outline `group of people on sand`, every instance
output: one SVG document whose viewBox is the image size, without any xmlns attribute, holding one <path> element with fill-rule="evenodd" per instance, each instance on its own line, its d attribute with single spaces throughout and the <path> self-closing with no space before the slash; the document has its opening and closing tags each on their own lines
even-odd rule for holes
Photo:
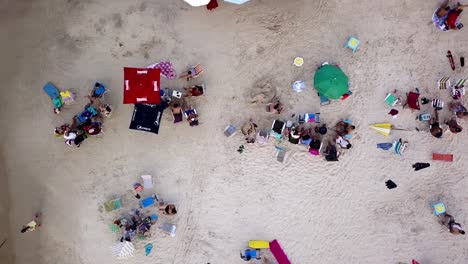
<svg viewBox="0 0 468 264">
<path fill-rule="evenodd" d="M 102 126 L 104 118 L 109 117 L 112 113 L 112 107 L 108 104 L 102 102 L 102 94 L 97 94 L 96 90 L 100 89 L 102 84 L 96 83 L 92 91 L 91 95 L 88 96 L 89 102 L 84 108 L 83 112 L 73 118 L 71 125 L 67 123 L 55 128 L 54 133 L 57 137 L 64 137 L 66 145 L 79 147 L 87 138 L 101 134 L 103 131 Z"/>
<path fill-rule="evenodd" d="M 461 23 L 459 18 L 464 8 L 468 6 L 468 5 L 463 5 L 458 2 L 455 7 L 451 8 L 450 5 L 450 0 L 446 0 L 439 8 L 437 8 L 433 15 L 433 21 L 435 26 L 441 31 L 456 30 L 463 28 L 463 24 Z"/>
<path fill-rule="evenodd" d="M 172 114 L 174 119 L 174 123 L 181 122 L 184 118 L 184 114 L 190 126 L 199 126 L 199 117 L 197 112 L 193 106 L 187 103 L 187 99 L 191 97 L 198 97 L 204 95 L 205 91 L 205 84 L 198 84 L 187 87 L 184 87 L 180 97 L 175 97 L 170 95 L 161 98 L 168 103 Z M 179 76 L 179 78 L 186 78 L 187 82 L 197 77 L 202 72 L 200 63 L 197 66 L 189 68 L 186 74 Z"/>
<path fill-rule="evenodd" d="M 462 119 L 468 117 L 468 112 L 466 108 L 459 102 L 453 102 L 448 106 L 452 116 L 444 122 L 448 127 L 449 131 L 454 134 L 462 132 L 463 130 L 462 126 L 459 125 L 457 120 Z M 444 130 L 441 126 L 439 118 L 439 112 L 443 109 L 439 108 L 434 108 L 434 114 L 430 121 L 430 131 L 431 135 L 437 138 L 441 138 L 444 132 Z"/>
<path fill-rule="evenodd" d="M 298 118 L 298 122 L 286 121 L 286 125 L 284 130 L 280 136 L 292 144 L 300 144 L 308 146 L 308 152 L 313 155 L 320 155 L 322 144 L 326 135 L 329 134 L 328 145 L 323 153 L 327 161 L 338 161 L 339 152 L 337 146 L 343 150 L 350 149 L 352 145 L 349 140 L 352 136 L 355 126 L 348 120 L 339 121 L 332 129 L 327 128 L 327 124 L 312 124 L 308 122 L 302 122 Z M 258 125 L 251 119 L 242 126 L 241 131 L 244 136 L 247 143 L 255 143 L 259 138 L 263 137 L 268 138 L 270 133 L 266 132 L 262 136 L 262 131 L 258 131 Z M 282 113 L 286 107 L 278 100 L 275 100 L 267 106 L 267 111 L 271 113 L 278 114 Z M 295 114 L 290 117 L 294 118 Z"/>
</svg>

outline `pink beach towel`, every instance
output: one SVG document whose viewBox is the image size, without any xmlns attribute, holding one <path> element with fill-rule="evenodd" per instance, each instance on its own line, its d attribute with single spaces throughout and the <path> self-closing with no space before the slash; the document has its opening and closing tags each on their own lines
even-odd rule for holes
<svg viewBox="0 0 468 264">
<path fill-rule="evenodd" d="M 157 63 L 148 66 L 145 68 L 156 69 L 160 69 L 161 71 L 161 75 L 162 75 L 166 78 L 171 80 L 175 79 L 177 75 L 170 61 L 165 61 Z"/>
<path fill-rule="evenodd" d="M 276 259 L 278 263 L 279 264 L 291 264 L 291 263 L 287 256 L 284 252 L 279 244 L 276 239 L 270 242 L 270 250 Z"/>
</svg>

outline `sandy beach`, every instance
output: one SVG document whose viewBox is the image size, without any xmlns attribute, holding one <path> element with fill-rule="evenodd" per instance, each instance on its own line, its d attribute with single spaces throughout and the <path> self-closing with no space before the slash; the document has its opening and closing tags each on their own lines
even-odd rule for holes
<svg viewBox="0 0 468 264">
<path fill-rule="evenodd" d="M 427 123 L 415 120 L 419 112 L 403 109 L 395 120 L 387 114 L 390 109 L 384 102 L 385 95 L 397 88 L 402 94 L 418 88 L 427 97 L 439 97 L 448 104 L 452 100 L 448 91 L 438 90 L 437 80 L 444 76 L 455 79 L 467 77 L 466 69 L 459 67 L 459 57 L 468 55 L 466 28 L 456 32 L 439 32 L 431 22 L 432 13 L 441 3 L 437 1 L 335 0 L 252 0 L 240 6 L 219 1 L 218 9 L 208 11 L 205 7 L 193 8 L 181 0 L 114 0 L 44 0 L 40 1 L 6 0 L 0 9 L 1 84 L 0 115 L 3 125 L 0 134 L 0 242 L 8 240 L 0 250 L 0 263 L 37 264 L 177 263 L 204 264 L 245 263 L 238 256 L 250 240 L 278 240 L 292 263 L 304 264 L 327 263 L 410 263 L 413 258 L 424 264 L 465 264 L 468 258 L 467 236 L 455 236 L 437 222 L 430 204 L 442 200 L 459 223 L 468 227 L 467 162 L 468 122 L 459 121 L 465 130 L 457 135 L 446 131 L 440 140 L 430 135 Z M 134 106 L 122 104 L 123 67 L 142 67 L 169 59 L 179 74 L 198 62 L 204 65 L 203 75 L 191 81 L 162 79 L 162 86 L 180 89 L 188 84 L 206 84 L 205 96 L 187 99 L 199 111 L 200 125 L 192 128 L 186 122 L 174 124 L 169 109 L 163 114 L 159 135 L 128 129 Z M 320 112 L 322 123 L 332 126 L 342 119 L 351 119 L 357 128 L 351 140 L 353 147 L 340 155 L 339 162 L 326 162 L 322 156 L 311 156 L 303 146 L 284 143 L 289 155 L 284 163 L 277 162 L 274 139 L 264 145 L 246 143 L 240 131 L 228 139 L 222 132 L 230 123 L 239 128 L 251 118 L 262 128 L 269 129 L 274 119 L 289 119 L 293 113 Z M 109 225 L 116 216 L 138 206 L 131 187 L 144 174 L 154 175 L 155 193 L 178 206 L 177 216 L 160 216 L 158 224 L 169 223 L 177 225 L 176 237 L 165 236 L 158 230 L 152 231 L 153 252 L 145 257 L 143 246 L 149 241 L 137 241 L 135 255 L 127 260 L 117 260 L 112 256 L 111 247 L 119 237 L 109 231 Z M 105 100 L 114 106 L 113 114 L 104 124 L 105 136 L 86 140 L 80 148 L 69 147 L 52 133 L 55 127 L 69 121 L 87 102 L 86 96 L 98 80 L 110 89 Z M 348 75 L 353 96 L 322 107 L 313 84 L 314 71 L 325 61 L 337 64 Z M 50 99 L 41 89 L 49 80 L 62 90 L 70 89 L 77 93 L 77 102 L 57 115 L 53 113 Z M 377 149 L 376 144 L 400 138 L 409 141 L 408 150 L 401 156 Z M 388 138 L 370 129 L 369 124 L 389 122 L 408 131 L 394 131 Z M 39 211 L 43 213 L 42 225 L 37 231 L 22 234 L 18 231 Z M 125 206 L 120 212 L 104 213 L 101 204 L 120 195 Z M 277 97 L 286 105 L 281 115 L 266 113 L 265 104 Z M 361 45 L 357 53 L 343 47 L 350 35 L 361 39 Z M 454 154 L 454 162 L 432 161 L 432 152 Z M 292 90 L 291 83 L 304 79 L 307 88 L 299 94 Z M 430 162 L 430 168 L 414 172 L 411 165 L 417 162 Z M 451 49 L 458 68 L 452 72 L 446 55 Z M 384 182 L 390 179 L 399 184 L 396 189 L 388 190 Z M 292 66 L 296 56 L 304 57 L 303 67 Z M 266 259 L 250 263 L 277 263 L 268 254 Z M 442 121 L 450 115 L 446 106 L 441 113 Z M 421 111 L 432 112 L 430 105 L 421 105 Z M 246 147 L 242 155 L 236 151 L 241 144 Z M 468 25 L 466 13 L 460 19 Z"/>
</svg>

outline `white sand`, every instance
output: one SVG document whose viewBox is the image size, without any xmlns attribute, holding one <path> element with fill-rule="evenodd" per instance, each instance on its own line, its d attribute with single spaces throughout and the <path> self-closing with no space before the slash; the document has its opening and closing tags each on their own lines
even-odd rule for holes
<svg viewBox="0 0 468 264">
<path fill-rule="evenodd" d="M 71 264 L 80 263 L 243 263 L 238 254 L 250 239 L 278 239 L 293 263 L 409 263 L 413 257 L 424 263 L 467 263 L 466 237 L 452 235 L 438 223 L 430 208 L 430 202 L 442 199 L 458 222 L 468 227 L 466 143 L 468 139 L 466 130 L 457 135 L 446 134 L 439 140 L 412 129 L 425 126 L 414 120 L 417 113 L 405 109 L 395 121 L 391 118 L 383 100 L 387 92 L 397 88 L 405 92 L 417 87 L 430 96 L 439 95 L 435 80 L 447 74 L 454 78 L 466 76 L 464 69 L 451 72 L 445 53 L 450 48 L 456 57 L 467 54 L 467 31 L 442 33 L 436 31 L 430 20 L 438 1 L 360 1 L 254 0 L 242 6 L 221 3 L 212 13 L 203 8 L 192 8 L 181 1 L 110 1 L 39 1 L 9 1 L 0 8 L 2 65 L 1 74 L 1 110 L 2 186 L 8 176 L 9 205 L 2 199 L 0 210 L 3 227 L 8 206 L 11 231 L 6 246 L 0 249 L 1 263 L 13 263 L 8 257 L 13 255 L 17 263 Z M 143 66 L 169 58 L 179 72 L 200 61 L 205 67 L 204 75 L 193 83 L 205 82 L 208 90 L 205 96 L 192 101 L 199 111 L 202 125 L 193 129 L 186 124 L 173 124 L 167 111 L 159 135 L 128 130 L 132 107 L 122 104 L 122 66 Z M 355 147 L 343 154 L 338 163 L 330 163 L 306 153 L 303 147 L 288 145 L 292 153 L 285 165 L 275 161 L 273 141 L 267 146 L 248 145 L 243 155 L 235 152 L 244 139 L 239 135 L 226 139 L 221 130 L 231 122 L 239 127 L 251 116 L 261 127 L 268 128 L 274 117 L 265 113 L 262 104 L 251 104 L 252 98 L 265 91 L 268 97 L 277 96 L 287 104 L 283 119 L 295 112 L 320 111 L 324 122 L 331 124 L 342 118 L 351 118 L 358 128 L 352 142 Z M 157 194 L 179 206 L 179 214 L 174 218 L 162 217 L 158 223 L 174 222 L 178 227 L 176 238 L 165 237 L 155 231 L 153 253 L 145 258 L 142 242 L 137 244 L 136 256 L 125 262 L 117 261 L 110 255 L 110 247 L 116 239 L 107 226 L 114 215 L 100 212 L 100 204 L 120 194 L 130 197 L 131 185 L 143 174 L 154 174 Z M 68 147 L 52 135 L 53 128 L 77 113 L 85 103 L 84 97 L 97 79 L 112 89 L 106 99 L 115 106 L 115 113 L 105 125 L 105 138 L 87 140 L 80 149 Z M 354 95 L 350 99 L 321 108 L 312 84 L 313 71 L 324 61 L 336 62 L 349 76 Z M 402 137 L 410 142 L 409 150 L 401 157 L 378 150 L 374 145 L 390 140 L 367 128 L 371 123 L 389 121 L 413 131 L 392 133 L 394 138 Z M 78 103 L 58 116 L 53 115 L 49 99 L 41 89 L 48 80 L 62 89 L 74 89 L 80 97 Z M 38 232 L 20 234 L 19 230 L 39 209 L 44 213 L 43 225 Z M 361 50 L 354 54 L 342 47 L 351 34 L 362 40 Z M 453 163 L 431 162 L 431 155 L 434 151 L 456 155 Z M 296 79 L 305 79 L 308 89 L 297 95 L 289 85 Z M 410 167 L 415 162 L 430 162 L 432 167 L 416 172 Z M 295 56 L 304 56 L 305 64 L 300 69 L 291 65 Z M 397 189 L 387 190 L 383 182 L 393 179 L 398 185 Z M 172 88 L 181 88 L 186 82 L 177 80 L 165 83 Z M 448 94 L 444 90 L 443 97 L 448 102 Z M 1 229 L 0 240 L 7 234 Z"/>
</svg>

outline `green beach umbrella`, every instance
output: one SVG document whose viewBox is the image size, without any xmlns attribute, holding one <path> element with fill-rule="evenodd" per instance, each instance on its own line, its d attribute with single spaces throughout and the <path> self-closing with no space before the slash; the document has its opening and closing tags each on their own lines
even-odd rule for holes
<svg viewBox="0 0 468 264">
<path fill-rule="evenodd" d="M 314 87 L 321 95 L 331 99 L 338 99 L 344 94 L 348 93 L 348 78 L 339 67 L 332 65 L 324 65 L 316 71 L 314 78 Z"/>
</svg>

